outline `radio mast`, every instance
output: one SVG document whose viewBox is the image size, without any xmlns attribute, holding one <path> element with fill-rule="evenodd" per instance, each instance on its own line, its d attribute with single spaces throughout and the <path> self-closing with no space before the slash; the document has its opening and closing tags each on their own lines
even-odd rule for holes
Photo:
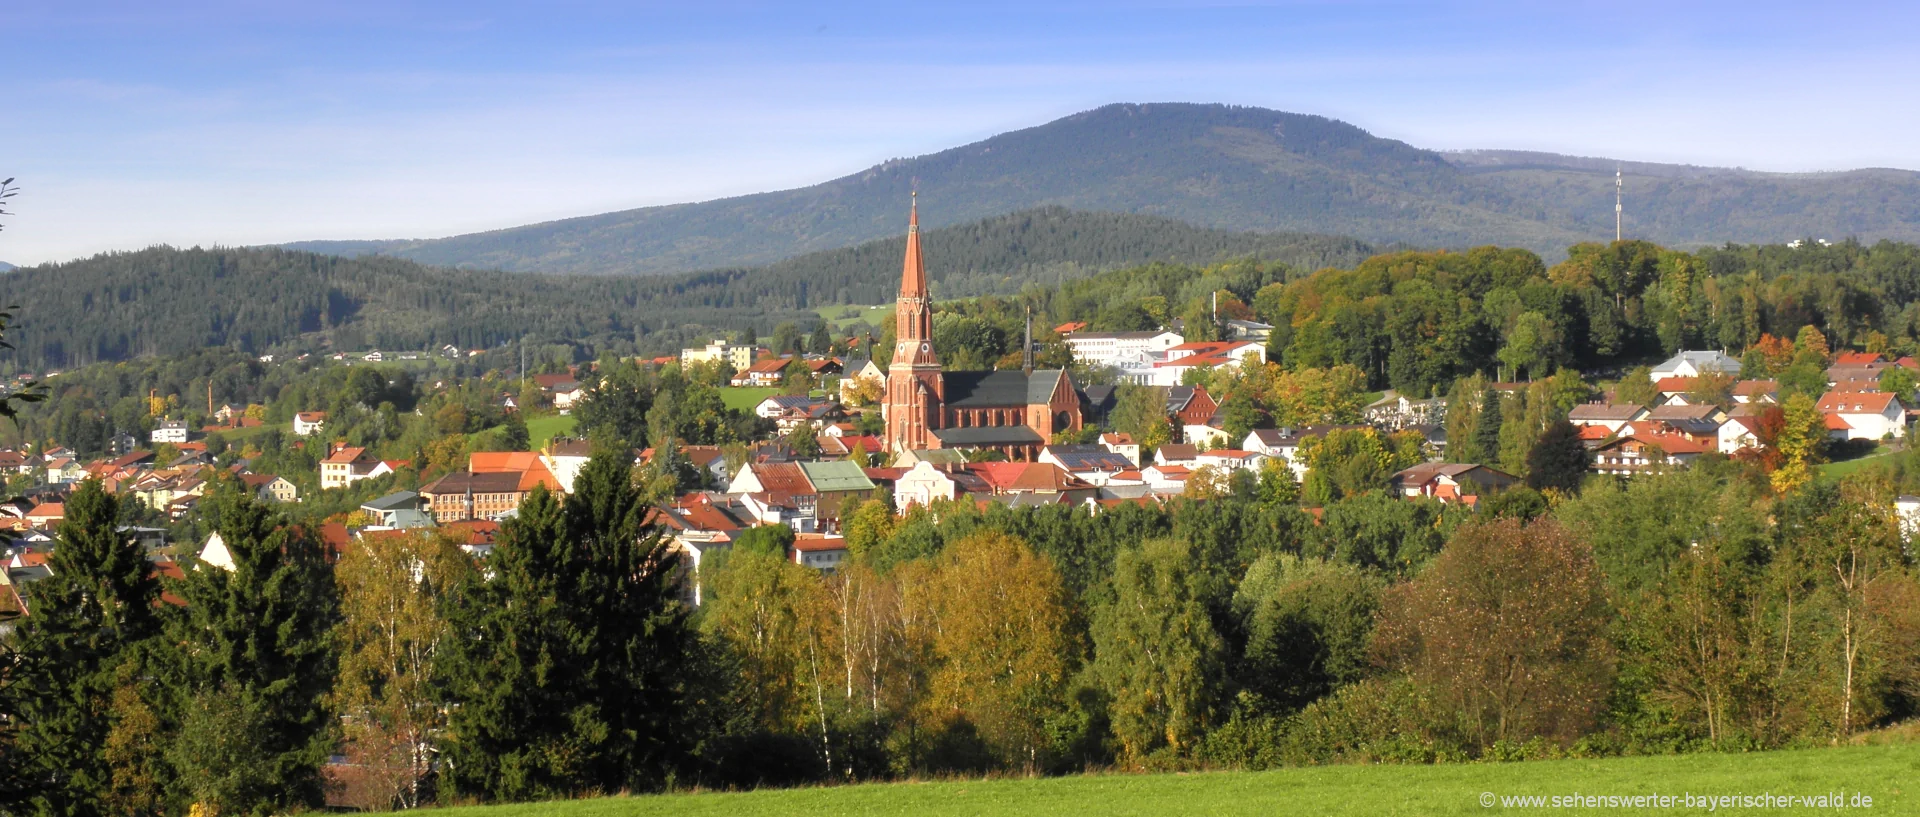
<svg viewBox="0 0 1920 817">
<path fill-rule="evenodd" d="M 1616 167 L 1616 201 L 1615 205 L 1616 225 L 1616 233 L 1615 242 L 1622 241 L 1622 197 L 1623 181 L 1620 169 Z"/>
</svg>

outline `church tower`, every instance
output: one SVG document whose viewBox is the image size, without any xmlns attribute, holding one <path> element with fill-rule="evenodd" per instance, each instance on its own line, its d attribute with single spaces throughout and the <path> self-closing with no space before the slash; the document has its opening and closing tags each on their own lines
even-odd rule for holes
<svg viewBox="0 0 1920 817">
<path fill-rule="evenodd" d="M 892 451 L 935 448 L 939 444 L 932 432 L 939 427 L 944 390 L 940 364 L 932 346 L 931 309 L 927 280 L 921 256 L 916 193 L 910 213 L 902 280 L 896 308 L 896 343 L 889 367 L 883 411 L 886 427 L 886 446 Z"/>
</svg>

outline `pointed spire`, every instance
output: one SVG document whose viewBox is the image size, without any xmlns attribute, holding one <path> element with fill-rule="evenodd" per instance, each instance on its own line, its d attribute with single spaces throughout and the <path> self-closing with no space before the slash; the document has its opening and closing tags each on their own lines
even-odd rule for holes
<svg viewBox="0 0 1920 817">
<path fill-rule="evenodd" d="M 912 297 L 924 299 L 927 297 L 927 280 L 923 269 L 917 212 L 917 190 L 912 198 L 902 281 L 900 293 L 901 297 Z"/>
</svg>

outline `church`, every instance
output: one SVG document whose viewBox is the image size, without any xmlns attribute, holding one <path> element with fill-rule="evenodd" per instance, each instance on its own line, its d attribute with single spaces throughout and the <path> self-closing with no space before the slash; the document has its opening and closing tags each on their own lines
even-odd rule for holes
<svg viewBox="0 0 1920 817">
<path fill-rule="evenodd" d="M 1034 461 L 1056 432 L 1081 430 L 1082 416 L 1078 392 L 1068 373 L 1062 370 L 1032 370 L 1030 348 L 1022 357 L 1029 362 L 1022 370 L 943 372 L 933 341 L 932 308 L 921 252 L 916 198 L 909 220 L 902 281 L 896 308 L 896 342 L 888 371 L 882 409 L 885 422 L 885 443 L 892 452 L 933 448 L 998 450 L 1014 461 Z"/>
</svg>

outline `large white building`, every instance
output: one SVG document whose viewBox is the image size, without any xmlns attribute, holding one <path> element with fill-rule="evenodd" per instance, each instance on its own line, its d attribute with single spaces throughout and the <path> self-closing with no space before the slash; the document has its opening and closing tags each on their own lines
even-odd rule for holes
<svg viewBox="0 0 1920 817">
<path fill-rule="evenodd" d="M 1151 385 L 1155 378 L 1155 364 L 1164 361 L 1169 350 L 1186 342 L 1182 336 L 1170 330 L 1161 329 L 1148 331 L 1110 332 L 1073 332 L 1066 335 L 1065 340 L 1076 362 L 1086 366 L 1118 369 L 1120 382 Z"/>
</svg>

